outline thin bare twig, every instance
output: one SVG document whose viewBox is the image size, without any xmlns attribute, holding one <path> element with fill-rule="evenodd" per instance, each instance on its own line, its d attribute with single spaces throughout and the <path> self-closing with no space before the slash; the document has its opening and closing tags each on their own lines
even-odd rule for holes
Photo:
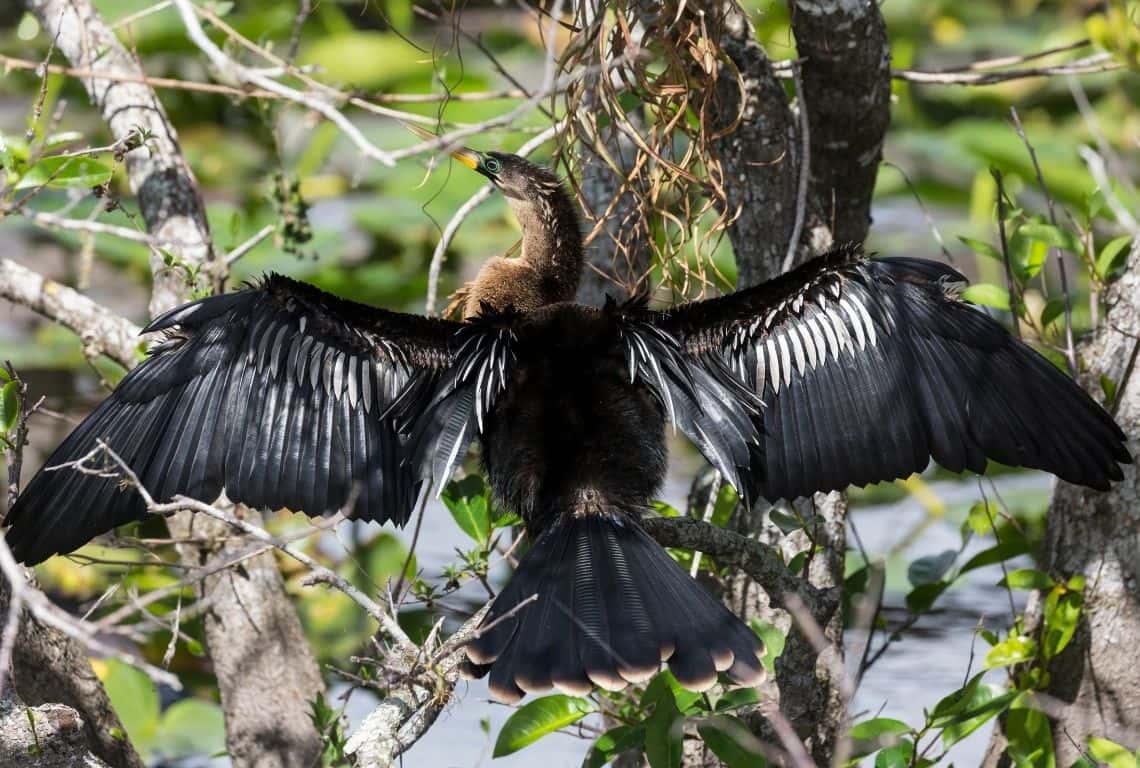
<svg viewBox="0 0 1140 768">
<path fill-rule="evenodd" d="M 810 178 L 810 121 L 798 62 L 792 62 L 792 71 L 798 105 L 800 141 L 801 147 L 799 173 L 793 229 L 788 242 L 786 254 L 780 270 L 787 273 L 794 264 L 807 212 L 807 200 Z"/>
</svg>

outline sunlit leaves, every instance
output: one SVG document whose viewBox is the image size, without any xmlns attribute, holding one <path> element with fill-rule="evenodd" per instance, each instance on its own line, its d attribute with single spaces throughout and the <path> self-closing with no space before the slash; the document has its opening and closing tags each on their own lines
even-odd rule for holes
<svg viewBox="0 0 1140 768">
<path fill-rule="evenodd" d="M 471 474 L 458 481 L 449 483 L 440 497 L 460 529 L 476 542 L 482 544 L 486 542 L 490 536 L 491 526 L 489 493 L 485 482 L 479 474 Z"/>
<path fill-rule="evenodd" d="M 161 712 L 158 693 L 153 683 L 139 670 L 115 660 L 109 660 L 95 665 L 113 706 L 132 745 L 144 756 L 161 755 L 167 758 L 176 758 L 194 754 L 208 754 L 219 751 L 225 747 L 223 715 L 219 707 L 214 703 L 192 698 L 182 699 Z"/>
<path fill-rule="evenodd" d="M 0 435 L 6 434 L 16 426 L 19 413 L 19 383 L 15 381 L 9 381 L 0 388 Z"/>
<path fill-rule="evenodd" d="M 1008 754 L 1016 766 L 1032 766 L 1036 768 L 1056 768 L 1051 728 L 1047 716 L 1036 709 L 1016 708 L 1008 711 L 1004 724 L 1004 731 L 1008 741 Z"/>
<path fill-rule="evenodd" d="M 646 731 L 645 754 L 651 768 L 679 768 L 681 764 L 683 739 L 683 719 L 671 688 L 665 688 L 654 699 L 653 711 L 645 721 Z"/>
<path fill-rule="evenodd" d="M 588 699 L 560 694 L 555 694 L 536 699 L 527 703 L 514 712 L 500 730 L 494 749 L 493 756 L 499 757 L 513 753 L 533 743 L 548 734 L 574 723 L 597 709 L 594 703 Z"/>
<path fill-rule="evenodd" d="M 961 297 L 965 300 L 980 305 L 1008 311 L 1010 307 L 1009 293 L 1005 288 L 989 283 L 979 283 L 970 286 L 963 290 Z"/>
<path fill-rule="evenodd" d="M 106 183 L 111 179 L 112 173 L 110 166 L 90 158 L 81 156 L 73 157 L 62 157 L 57 156 L 42 158 L 23 173 L 13 188 L 20 190 L 45 186 L 57 188 L 82 188 L 98 186 Z"/>
<path fill-rule="evenodd" d="M 989 650 L 985 659 L 984 665 L 986 669 L 1010 665 L 1029 661 L 1033 659 L 1036 651 L 1036 642 L 1026 634 L 1012 634 Z"/>
</svg>

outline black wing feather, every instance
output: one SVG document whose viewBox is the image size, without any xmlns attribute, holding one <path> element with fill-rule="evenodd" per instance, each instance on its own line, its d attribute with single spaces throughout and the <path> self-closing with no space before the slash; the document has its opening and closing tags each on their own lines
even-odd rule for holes
<svg viewBox="0 0 1140 768">
<path fill-rule="evenodd" d="M 144 330 L 168 334 L 47 460 L 48 468 L 81 459 L 103 439 L 134 471 L 159 502 L 180 494 L 212 502 L 224 488 L 232 500 L 256 507 L 288 507 L 315 515 L 341 510 L 359 488 L 352 514 L 361 519 L 407 521 L 420 480 L 402 460 L 401 438 L 384 413 L 410 378 L 423 370 L 438 371 L 450 365 L 450 343 L 460 324 L 389 312 L 344 301 L 287 278 L 271 276 L 258 286 L 188 304 L 162 315 Z M 117 478 L 40 470 L 7 514 L 8 540 L 19 560 L 34 564 L 55 553 L 69 551 L 117 525 L 140 518 L 145 511 L 138 493 L 121 488 Z"/>
<path fill-rule="evenodd" d="M 1011 336 L 997 321 L 957 297 L 965 278 L 946 265 L 912 258 L 867 260 L 858 249 L 844 247 L 762 286 L 658 314 L 652 323 L 681 342 L 689 357 L 703 363 L 724 359 L 763 401 L 763 449 L 750 471 L 767 499 L 790 498 L 901 477 L 923 469 L 931 458 L 953 471 L 984 472 L 987 459 L 1049 471 L 1070 482 L 1103 489 L 1122 477 L 1119 464 L 1131 461 L 1120 427 L 1077 384 L 1031 348 Z"/>
</svg>

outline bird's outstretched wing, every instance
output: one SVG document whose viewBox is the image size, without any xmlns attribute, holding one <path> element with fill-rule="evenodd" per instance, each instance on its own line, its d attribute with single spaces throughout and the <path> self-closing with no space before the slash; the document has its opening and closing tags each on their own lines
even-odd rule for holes
<svg viewBox="0 0 1140 768">
<path fill-rule="evenodd" d="M 127 463 L 156 500 L 165 501 L 179 494 L 211 502 L 224 489 L 231 500 L 262 508 L 288 508 L 316 515 L 342 510 L 356 493 L 352 515 L 361 519 L 407 521 L 423 476 L 420 467 L 404 461 L 400 437 L 386 413 L 413 376 L 442 377 L 455 359 L 455 336 L 461 324 L 387 311 L 345 301 L 288 278 L 273 275 L 254 287 L 197 301 L 163 314 L 144 330 L 166 334 L 146 359 L 69 435 L 44 466 L 51 467 L 75 461 L 90 453 L 101 439 Z M 68 552 L 99 534 L 145 514 L 141 496 L 118 479 L 65 470 L 39 472 L 26 487 L 7 516 L 8 541 L 19 560 L 34 564 L 55 553 Z"/>
<path fill-rule="evenodd" d="M 1030 347 L 1012 337 L 999 323 L 958 297 L 966 278 L 944 264 L 911 258 L 870 260 L 854 247 L 830 253 L 766 284 L 719 298 L 689 304 L 657 315 L 653 322 L 679 341 L 688 354 L 700 361 L 725 362 L 763 399 L 763 460 L 753 473 L 761 494 L 772 501 L 907 476 L 923 469 L 931 458 L 951 471 L 984 471 L 987 458 L 1010 465 L 1044 469 L 1068 481 L 1101 489 L 1123 476 L 1118 464 L 1131 461 L 1120 427 L 1076 383 Z"/>
</svg>

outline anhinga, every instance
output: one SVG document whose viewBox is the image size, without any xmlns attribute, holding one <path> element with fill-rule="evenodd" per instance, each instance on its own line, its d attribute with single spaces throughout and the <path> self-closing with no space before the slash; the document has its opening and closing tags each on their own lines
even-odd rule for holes
<svg viewBox="0 0 1140 768">
<path fill-rule="evenodd" d="M 521 515 L 532 545 L 484 621 L 497 623 L 467 647 L 469 673 L 490 675 L 491 691 L 508 700 L 553 686 L 573 693 L 645 680 L 666 662 L 682 685 L 703 690 L 723 671 L 731 681 L 753 685 L 762 675 L 757 637 L 671 560 L 638 523 L 666 475 L 666 421 L 685 433 L 749 504 L 759 496 L 774 500 L 908 476 L 933 460 L 953 471 L 984 471 L 987 460 L 1047 470 L 1070 482 L 1105 490 L 1131 459 L 1118 426 L 1078 385 L 992 319 L 958 298 L 964 277 L 945 265 L 912 258 L 869 260 L 855 247 L 840 248 L 764 285 L 659 312 L 636 301 L 596 308 L 573 303 L 584 256 L 574 203 L 554 174 L 514 155 L 461 150 L 452 154 L 496 184 L 523 227 L 520 257 L 491 259 L 469 287 L 463 323 L 398 313 L 340 299 L 276 274 L 242 290 L 197 301 L 164 314 L 145 328 L 163 339 L 47 460 L 48 467 L 85 457 L 103 438 L 159 501 L 180 494 L 209 501 L 221 494 L 254 507 L 330 514 L 351 502 L 354 519 L 406 523 L 424 483 L 444 482 L 477 438 L 497 502 Z M 95 536 L 146 514 L 140 495 L 113 478 L 70 471 L 39 472 L 7 515 L 8 541 L 19 560 L 30 564 L 76 548 Z M 510 613 L 534 593 L 538 600 Z"/>
</svg>

